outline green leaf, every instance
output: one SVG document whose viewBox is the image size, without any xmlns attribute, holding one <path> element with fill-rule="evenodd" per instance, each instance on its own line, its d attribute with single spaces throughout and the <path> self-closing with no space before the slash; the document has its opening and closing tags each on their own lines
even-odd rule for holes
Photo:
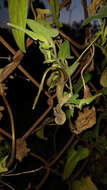
<svg viewBox="0 0 107 190">
<path fill-rule="evenodd" d="M 69 76 L 71 77 L 78 67 L 79 66 L 79 62 L 75 61 L 72 65 L 68 67 L 66 71 Z"/>
<path fill-rule="evenodd" d="M 107 27 L 106 25 L 104 32 L 104 38 L 106 38 L 107 36 Z"/>
<path fill-rule="evenodd" d="M 27 29 L 25 29 L 17 25 L 11 24 L 13 23 L 8 23 L 8 25 L 18 30 L 22 31 L 22 32 L 27 34 L 29 36 L 34 40 L 39 40 L 46 43 L 43 44 L 48 48 L 49 48 L 49 43 L 47 42 L 51 42 L 52 43 L 50 36 L 51 37 L 55 37 L 59 33 L 57 29 L 50 29 L 49 32 L 47 28 L 46 28 L 39 23 L 36 25 L 36 28 L 37 26 L 39 27 L 41 25 L 41 33 L 39 29 L 36 30 L 35 26 L 34 28 L 35 25 L 34 25 L 30 23 L 32 26 L 31 25 L 32 29 L 33 31 L 34 29 L 34 32 Z M 33 23 L 36 22 L 35 20 Z M 43 30 L 45 31 L 42 32 L 42 30 Z M 33 21 L 32 19 L 31 23 Z M 46 34 L 47 31 L 47 36 Z M 45 30 L 43 29 L 45 28 Z"/>
<path fill-rule="evenodd" d="M 73 118 L 74 111 L 73 107 L 72 109 L 68 109 L 66 112 L 66 117 L 68 121 L 69 119 L 69 122 L 72 116 Z"/>
<path fill-rule="evenodd" d="M 88 105 L 89 104 L 93 101 L 98 97 L 102 95 L 102 93 L 99 93 L 91 97 L 86 99 L 84 98 L 81 100 L 78 107 L 80 108 L 78 109 L 82 109 L 82 105 L 83 107 L 86 103 Z"/>
<path fill-rule="evenodd" d="M 95 19 L 98 19 L 100 17 L 98 16 L 92 16 L 87 18 L 83 21 L 82 26 L 85 26 Z"/>
<path fill-rule="evenodd" d="M 56 13 L 57 17 L 59 16 L 60 10 L 60 0 L 55 0 Z"/>
<path fill-rule="evenodd" d="M 78 94 L 82 87 L 83 87 L 83 83 L 81 77 L 77 82 L 74 87 L 74 90 L 75 94 Z M 93 75 L 89 73 L 85 73 L 84 76 L 85 83 L 89 82 L 91 80 L 92 76 Z"/>
<path fill-rule="evenodd" d="M 16 30 L 21 30 L 22 32 L 27 34 L 29 36 L 34 40 L 38 40 L 39 38 L 39 40 L 44 42 L 48 40 L 43 36 L 41 35 L 37 32 L 36 33 L 31 31 L 27 29 L 25 29 L 16 25 L 12 24 L 13 23 L 8 23 L 8 25 L 12 27 L 18 29 Z"/>
<path fill-rule="evenodd" d="M 103 7 L 99 9 L 98 14 L 99 17 L 102 18 L 106 18 L 107 16 L 107 5 L 103 6 Z"/>
<path fill-rule="evenodd" d="M 70 78 L 72 75 L 76 70 L 80 63 L 79 62 L 82 57 L 92 45 L 94 42 L 95 44 L 95 42 L 99 37 L 101 34 L 99 33 L 94 39 L 87 47 L 86 49 L 85 47 L 85 49 L 78 58 L 71 66 L 66 69 L 66 71 Z"/>
<path fill-rule="evenodd" d="M 77 94 L 75 94 L 70 98 L 69 99 L 67 102 L 67 104 L 71 104 L 69 103 L 74 104 L 79 104 L 80 103 L 80 99 L 78 99 L 79 95 Z"/>
<path fill-rule="evenodd" d="M 68 40 L 65 40 L 62 44 L 59 50 L 58 54 L 58 58 L 62 60 L 63 61 L 68 58 L 71 58 L 70 51 L 70 45 Z"/>
<path fill-rule="evenodd" d="M 100 7 L 100 10 L 99 10 L 97 15 L 93 16 L 87 18 L 83 21 L 82 26 L 85 26 L 91 22 L 92 20 L 97 19 L 106 18 L 107 16 L 107 4 L 105 7 L 104 5 L 101 9 Z"/>
<path fill-rule="evenodd" d="M 6 166 L 6 161 L 8 157 L 8 155 L 6 155 L 6 156 L 0 159 L 0 173 L 7 172 L 8 170 L 8 168 Z"/>
<path fill-rule="evenodd" d="M 10 22 L 15 25 L 17 25 L 23 28 L 24 30 L 26 26 L 27 11 L 28 9 L 28 0 L 9 0 L 8 2 L 8 6 L 9 12 Z M 13 34 L 17 44 L 22 51 L 25 52 L 25 46 L 24 37 L 24 33 L 20 30 L 12 29 Z"/>
<path fill-rule="evenodd" d="M 47 140 L 47 137 L 45 137 L 44 132 L 44 128 L 42 128 L 36 132 L 36 134 L 38 137 L 39 138 L 43 140 Z"/>
<path fill-rule="evenodd" d="M 63 178 L 65 180 L 70 177 L 72 173 L 79 161 L 84 159 L 88 157 L 89 156 L 89 152 L 88 148 L 81 147 L 80 146 L 78 150 L 72 149 L 73 150 L 70 149 L 67 156 L 67 161 L 66 161 L 64 169 Z"/>
<path fill-rule="evenodd" d="M 104 88 L 101 90 L 104 95 L 107 95 L 107 88 Z"/>
<path fill-rule="evenodd" d="M 49 29 L 51 28 L 52 30 L 51 24 L 52 26 L 52 20 L 48 20 L 38 19 L 36 20 L 46 28 Z"/>
<path fill-rule="evenodd" d="M 48 23 L 45 27 L 45 25 L 41 23 L 31 19 L 27 19 L 27 23 L 30 28 L 31 28 L 33 32 L 40 34 L 40 35 L 45 37 L 46 38 L 56 37 L 59 33 L 60 32 L 56 29 L 54 29 L 50 27 L 49 27 Z"/>
<path fill-rule="evenodd" d="M 73 104 L 78 105 L 76 106 L 80 109 L 82 109 L 82 108 L 86 103 L 88 105 L 89 104 L 98 97 L 102 95 L 102 93 L 99 93 L 89 98 L 77 99 L 78 97 L 78 95 L 76 94 L 70 98 L 69 99 L 67 102 L 67 104 L 71 104 L 69 103 Z"/>
<path fill-rule="evenodd" d="M 77 180 L 73 181 L 71 189 L 72 187 L 72 190 L 98 190 L 94 183 L 92 181 L 90 177 L 85 177 L 87 178 L 82 178 L 79 180 Z"/>
<path fill-rule="evenodd" d="M 55 0 L 50 0 L 50 4 L 52 12 L 53 17 L 55 22 L 58 27 L 62 27 L 62 24 L 59 22 L 58 17 L 58 7 L 59 5 L 56 6 L 55 4 Z M 59 0 L 57 0 L 56 3 L 59 3 Z"/>
</svg>

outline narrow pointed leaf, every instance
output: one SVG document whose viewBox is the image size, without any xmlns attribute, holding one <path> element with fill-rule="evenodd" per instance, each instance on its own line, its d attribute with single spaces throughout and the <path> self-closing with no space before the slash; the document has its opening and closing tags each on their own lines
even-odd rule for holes
<svg viewBox="0 0 107 190">
<path fill-rule="evenodd" d="M 8 170 L 7 166 L 6 168 L 6 163 L 8 156 L 7 154 L 6 156 L 0 159 L 0 173 L 7 172 Z"/>
<path fill-rule="evenodd" d="M 98 13 L 98 17 L 99 16 L 102 18 L 106 18 L 107 16 L 107 5 L 103 6 L 103 7 L 99 9 Z"/>
<path fill-rule="evenodd" d="M 95 19 L 100 18 L 97 16 L 92 16 L 87 18 L 83 21 L 82 26 L 85 26 Z"/>
<path fill-rule="evenodd" d="M 98 189 L 93 182 L 90 177 L 90 176 L 84 178 L 83 176 L 81 179 L 73 181 L 72 186 L 71 184 L 71 189 L 74 190 L 98 190 Z"/>
<path fill-rule="evenodd" d="M 50 0 L 50 5 L 52 10 L 52 14 L 55 22 L 58 27 L 62 27 L 62 24 L 59 22 L 58 17 L 58 9 L 56 8 L 58 8 L 55 4 L 55 0 Z M 57 0 L 56 3 L 59 3 L 59 1 Z M 56 9 L 57 9 L 57 10 L 56 11 Z"/>
<path fill-rule="evenodd" d="M 48 22 L 46 26 L 45 25 L 41 23 L 31 19 L 27 19 L 27 23 L 30 28 L 31 28 L 33 32 L 37 33 L 37 32 L 41 35 L 47 38 L 50 37 L 48 38 L 52 37 L 56 37 L 59 33 L 57 29 L 54 29 L 50 27 L 49 26 Z"/>
<path fill-rule="evenodd" d="M 44 36 L 40 35 L 37 31 L 36 33 L 31 31 L 27 29 L 23 29 L 23 28 L 13 24 L 9 23 L 7 24 L 12 27 L 17 29 L 18 30 L 22 31 L 22 32 L 27 34 L 29 36 L 34 40 L 38 40 L 39 39 L 41 41 L 46 41 L 47 40 Z"/>
<path fill-rule="evenodd" d="M 75 94 L 78 94 L 82 87 L 83 87 L 83 83 L 81 77 L 77 82 L 74 87 L 74 90 Z M 84 76 L 85 83 L 89 82 L 91 80 L 92 76 L 93 75 L 89 73 L 85 73 Z"/>
<path fill-rule="evenodd" d="M 72 65 L 68 67 L 66 71 L 69 76 L 71 77 L 78 67 L 80 63 L 76 61 L 72 64 Z"/>
<path fill-rule="evenodd" d="M 105 6 L 104 6 L 101 8 L 100 9 L 96 15 L 94 16 L 89 17 L 84 20 L 82 24 L 82 26 L 85 26 L 95 19 L 97 19 L 106 18 L 107 16 L 107 5 Z"/>
<path fill-rule="evenodd" d="M 66 162 L 63 175 L 63 179 L 66 180 L 72 173 L 79 161 L 84 159 L 88 157 L 89 153 L 89 152 L 88 148 L 81 147 L 77 150 L 74 150 L 74 148 L 71 152 L 70 150 L 71 154 L 69 153 L 68 152 L 68 157 Z"/>
<path fill-rule="evenodd" d="M 78 99 L 78 98 L 77 94 L 74 95 L 70 98 L 69 99 L 67 102 L 67 104 L 71 104 L 69 103 L 73 104 L 78 105 L 78 108 L 81 109 L 83 109 L 81 108 L 85 105 L 88 105 L 89 104 L 93 101 L 98 97 L 102 95 L 102 93 L 99 93 L 89 98 Z"/>
<path fill-rule="evenodd" d="M 59 50 L 58 54 L 58 58 L 62 60 L 63 61 L 66 59 L 71 57 L 70 54 L 70 46 L 69 41 L 65 40 L 62 44 Z"/>
<path fill-rule="evenodd" d="M 28 9 L 28 0 L 9 0 L 8 2 L 9 10 L 8 8 L 9 12 L 10 22 L 15 25 L 17 25 L 23 28 L 24 30 L 26 26 L 27 11 Z M 12 29 L 13 34 L 17 44 L 20 49 L 24 52 L 25 52 L 25 46 L 24 37 L 25 33 L 24 33 L 20 30 Z"/>
</svg>

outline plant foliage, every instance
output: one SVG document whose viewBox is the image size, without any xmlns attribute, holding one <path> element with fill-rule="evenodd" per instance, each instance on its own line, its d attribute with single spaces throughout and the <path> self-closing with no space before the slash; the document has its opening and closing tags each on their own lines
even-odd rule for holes
<svg viewBox="0 0 107 190">
<path fill-rule="evenodd" d="M 21 27 L 25 29 L 26 27 L 27 9 L 28 11 L 28 0 L 23 0 L 25 1 L 19 0 L 20 1 L 14 0 L 9 0 L 9 12 L 10 22 Z M 24 34 L 21 30 L 11 29 L 13 30 L 13 34 L 17 44 L 21 50 L 25 52 L 25 42 L 24 38 L 25 36 L 25 32 Z M 13 5 L 14 3 L 14 7 Z"/>
<path fill-rule="evenodd" d="M 40 123 L 39 127 L 34 130 L 34 133 L 41 142 L 45 142 L 47 144 L 51 137 L 53 138 L 55 151 L 51 158 L 49 157 L 47 162 L 39 156 L 35 156 L 43 162 L 46 166 L 40 167 L 43 169 L 45 168 L 50 171 L 51 167 L 68 147 L 68 142 L 58 156 L 56 156 L 56 132 L 59 126 L 69 127 L 69 136 L 74 137 L 74 144 L 71 145 L 67 153 L 60 159 L 59 163 L 56 167 L 54 173 L 61 175 L 63 181 L 71 181 L 72 184 L 72 176 L 77 177 L 84 172 L 84 174 L 80 180 L 74 180 L 72 187 L 73 190 L 80 189 L 90 189 L 97 190 L 90 177 L 83 178 L 85 177 L 87 170 L 90 175 L 91 167 L 83 171 L 84 167 L 84 162 L 88 160 L 88 164 L 92 166 L 93 170 L 93 163 L 100 160 L 101 156 L 105 158 L 107 150 L 107 141 L 105 129 L 107 122 L 107 52 L 107 24 L 106 20 L 107 16 L 107 2 L 102 0 L 93 0 L 89 5 L 88 9 L 84 8 L 84 12 L 89 9 L 91 16 L 85 19 L 82 24 L 83 28 L 85 26 L 87 32 L 87 25 L 95 19 L 98 21 L 98 29 L 93 36 L 86 36 L 86 41 L 84 42 L 83 49 L 79 50 L 80 54 L 77 59 L 74 55 L 78 55 L 74 47 L 72 48 L 71 44 L 77 48 L 82 46 L 63 33 L 63 26 L 59 20 L 60 12 L 62 7 L 69 9 L 71 4 L 71 0 L 61 2 L 58 0 L 48 0 L 51 9 L 34 8 L 31 0 L 30 5 L 34 18 L 29 18 L 28 14 L 29 0 L 9 0 L 8 5 L 10 21 L 8 24 L 12 30 L 12 33 L 19 48 L 21 53 L 26 53 L 26 45 L 25 34 L 29 41 L 30 37 L 36 45 L 38 43 L 39 51 L 43 54 L 45 67 L 46 69 L 43 74 L 36 97 L 33 99 L 32 112 L 36 112 L 38 108 L 35 109 L 42 91 L 46 87 L 50 97 L 56 97 L 56 100 L 52 99 L 53 108 L 52 115 L 44 119 L 44 121 Z M 10 166 L 8 166 L 9 160 L 12 161 L 10 165 L 14 162 L 15 158 L 21 161 L 30 152 L 30 148 L 27 148 L 27 142 L 25 141 L 26 135 L 16 140 L 15 137 L 15 129 L 11 111 L 7 101 L 5 99 L 5 92 L 3 95 L 5 88 L 4 79 L 2 83 L 2 78 L 7 73 L 9 74 L 9 67 L 16 65 L 15 61 L 0 69 L 0 94 L 4 99 L 10 116 L 12 132 L 12 149 L 4 151 L 6 148 L 0 145 L 0 173 L 7 173 Z M 95 47 L 100 48 L 100 49 L 104 56 L 105 61 L 93 64 L 94 62 Z M 106 184 L 107 175 L 104 171 L 104 178 L 100 182 Z M 2 117 L 2 106 L 0 106 L 0 120 Z M 54 126 L 55 134 L 53 134 L 53 128 L 49 127 L 50 125 Z M 51 132 L 50 138 L 48 134 L 48 130 L 52 131 Z M 55 156 L 57 157 L 51 162 L 49 161 Z M 85 0 L 82 0 L 83 8 Z M 97 79 L 98 84 L 94 84 Z M 16 151 L 16 157 L 13 157 Z M 60 166 L 61 164 L 61 174 L 60 174 Z M 64 128 L 60 127 L 60 131 Z M 41 154 L 42 155 L 43 148 L 42 147 Z M 36 146 L 35 150 L 39 148 Z M 60 143 L 61 144 L 60 139 L 58 139 Z M 83 163 L 83 169 L 81 166 Z M 11 154 L 8 153 L 10 150 Z"/>
</svg>

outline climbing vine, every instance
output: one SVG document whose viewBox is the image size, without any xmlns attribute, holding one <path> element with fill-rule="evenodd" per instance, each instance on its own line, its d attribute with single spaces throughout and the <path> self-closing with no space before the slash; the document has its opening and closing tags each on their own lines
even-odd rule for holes
<svg viewBox="0 0 107 190">
<path fill-rule="evenodd" d="M 73 2 L 69 1 L 49 0 L 50 9 L 34 8 L 32 0 L 30 0 L 30 8 L 33 15 L 33 19 L 28 17 L 28 10 L 29 0 L 8 0 L 8 6 L 10 22 L 8 23 L 20 52 L 18 57 L 4 67 L 0 69 L 0 94 L 8 111 L 10 119 L 12 136 L 11 138 L 12 142 L 11 149 L 9 143 L 0 135 L 0 170 L 1 178 L 0 182 L 4 185 L 7 185 L 11 190 L 12 188 L 1 179 L 7 176 L 16 176 L 28 173 L 33 173 L 47 169 L 46 177 L 54 164 L 59 158 L 59 163 L 55 169 L 56 175 L 61 176 L 63 181 L 65 181 L 71 185 L 73 190 L 81 189 L 81 187 L 87 188 L 89 184 L 91 189 L 95 186 L 91 178 L 96 174 L 91 173 L 90 167 L 94 168 L 92 163 L 101 158 L 101 156 L 106 156 L 107 142 L 106 136 L 107 112 L 107 96 L 107 57 L 106 53 L 107 47 L 107 25 L 106 21 L 107 15 L 107 2 L 104 0 L 98 0 L 100 1 L 93 0 L 87 8 L 85 0 L 81 2 L 85 11 L 91 15 L 83 20 L 82 27 L 86 29 L 84 30 L 89 32 L 90 36 L 86 35 L 83 46 L 74 41 L 63 32 L 63 25 L 59 20 L 61 9 L 65 7 L 68 11 Z M 40 140 L 47 141 L 47 137 L 45 133 L 47 126 L 51 128 L 52 125 L 57 128 L 65 126 L 69 131 L 71 137 L 67 144 L 61 150 L 58 155 L 55 155 L 55 159 L 51 158 L 47 158 L 48 161 L 46 161 L 38 155 L 32 153 L 25 139 L 26 135 L 21 138 L 16 139 L 15 134 L 15 126 L 12 111 L 6 97 L 5 90 L 6 92 L 5 80 L 10 74 L 20 63 L 23 58 L 26 54 L 27 47 L 26 43 L 30 40 L 35 44 L 38 44 L 39 49 L 44 58 L 43 64 L 46 69 L 42 76 L 38 91 L 33 100 L 32 109 L 31 111 L 37 111 L 37 106 L 40 100 L 41 93 L 46 87 L 48 92 L 49 97 L 54 95 L 56 98 L 53 104 L 51 116 L 47 116 L 37 128 L 30 131 L 30 135 L 35 134 Z M 30 154 L 42 161 L 44 165 L 39 168 L 32 171 L 16 173 L 15 174 L 11 172 L 10 168 L 13 167 L 16 160 L 22 162 L 25 156 L 27 157 Z M 94 64 L 95 56 L 95 50 L 99 48 L 104 57 L 105 62 L 96 64 Z M 97 19 L 98 29 L 92 36 L 91 29 L 91 22 L 95 20 Z M 98 85 L 94 84 L 94 73 L 98 68 L 100 73 L 99 81 Z M 4 107 L 0 105 L 0 121 L 3 116 Z M 105 184 L 107 174 L 104 170 L 103 174 L 105 179 L 100 182 Z M 89 172 L 89 177 L 84 170 L 87 164 L 90 168 L 86 170 Z M 77 53 L 74 47 L 80 49 L 80 53 L 78 57 L 76 57 Z M 61 159 L 61 155 L 68 149 L 67 153 Z M 104 127 L 100 126 L 102 121 L 104 121 Z M 26 71 L 23 71 L 25 75 L 29 77 Z M 43 182 L 41 182 L 37 189 L 39 189 Z M 4 140 L 5 142 L 5 146 L 1 145 Z M 60 173 L 59 165 L 61 165 L 61 171 Z M 0 133 L 4 133 L 1 129 Z M 82 178 L 79 178 L 81 173 Z M 75 170 L 79 167 L 78 171 Z M 95 74 L 97 77 L 97 71 Z M 29 79 L 33 81 L 31 77 Z"/>
</svg>

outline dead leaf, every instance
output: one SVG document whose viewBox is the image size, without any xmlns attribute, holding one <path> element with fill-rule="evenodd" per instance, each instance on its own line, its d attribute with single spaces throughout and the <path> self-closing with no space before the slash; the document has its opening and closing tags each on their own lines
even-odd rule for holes
<svg viewBox="0 0 107 190">
<path fill-rule="evenodd" d="M 66 120 L 66 116 L 60 105 L 61 104 L 57 104 L 57 106 L 53 108 L 55 117 L 55 120 L 56 124 L 61 125 L 63 125 L 64 124 Z"/>
<path fill-rule="evenodd" d="M 69 9 L 72 4 L 72 0 L 63 0 L 60 4 L 60 8 L 62 8 L 66 7 L 66 10 L 70 10 Z M 50 4 L 50 0 L 47 0 L 49 4 Z"/>
<path fill-rule="evenodd" d="M 64 111 L 62 110 L 62 106 L 68 101 L 71 96 L 70 92 L 69 94 L 68 94 L 65 96 L 60 98 L 60 100 L 59 104 L 55 105 L 57 106 L 53 108 L 54 112 L 55 120 L 56 124 L 61 125 L 63 125 L 65 123 L 66 119 L 66 115 Z"/>
<path fill-rule="evenodd" d="M 1 120 L 3 116 L 2 112 L 0 112 L 0 120 Z"/>
<path fill-rule="evenodd" d="M 93 16 L 97 13 L 96 12 L 102 3 L 102 0 L 93 0 L 89 6 L 88 7 L 89 13 L 90 11 L 91 16 Z"/>
<path fill-rule="evenodd" d="M 85 87 L 87 88 L 84 88 L 84 98 L 88 98 L 92 97 L 92 95 L 88 86 L 86 85 Z"/>
<path fill-rule="evenodd" d="M 62 8 L 66 7 L 66 10 L 69 10 L 71 5 L 72 5 L 72 0 L 64 0 L 60 5 L 61 9 Z"/>
<path fill-rule="evenodd" d="M 0 111 L 4 111 L 5 110 L 4 106 L 0 106 Z"/>
<path fill-rule="evenodd" d="M 98 190 L 98 189 L 91 179 L 89 175 L 88 177 L 82 178 L 79 180 L 77 180 L 73 181 L 72 186 L 72 190 Z"/>
<path fill-rule="evenodd" d="M 27 157 L 27 155 L 30 150 L 31 149 L 27 148 L 27 144 L 25 140 L 21 138 L 18 138 L 16 141 L 16 159 L 20 161 L 21 162 L 26 155 Z"/>
<path fill-rule="evenodd" d="M 49 11 L 51 10 L 47 9 L 36 8 L 37 14 L 39 16 L 36 16 L 40 19 L 44 19 L 46 14 L 49 14 L 51 12 Z"/>
<path fill-rule="evenodd" d="M 94 126 L 93 125 L 97 124 L 96 123 L 96 112 L 94 106 L 90 109 L 89 110 L 88 106 L 84 108 L 82 112 L 79 111 L 79 112 L 76 122 L 75 120 L 75 124 L 73 128 L 73 132 L 76 134 L 80 134 L 81 132 L 90 128 Z"/>
</svg>

